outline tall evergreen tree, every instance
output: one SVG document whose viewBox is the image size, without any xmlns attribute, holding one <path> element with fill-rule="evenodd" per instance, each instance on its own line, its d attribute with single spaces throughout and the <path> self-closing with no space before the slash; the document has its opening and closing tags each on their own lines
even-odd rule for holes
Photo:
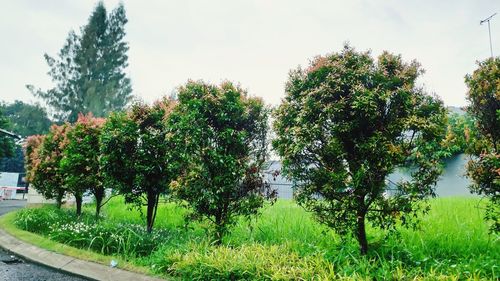
<svg viewBox="0 0 500 281">
<path fill-rule="evenodd" d="M 57 59 L 45 54 L 45 59 L 50 68 L 49 75 L 56 84 L 54 88 L 46 90 L 36 89 L 31 85 L 26 86 L 34 95 L 40 97 L 53 109 L 54 117 L 60 121 L 76 121 L 78 114 L 92 112 L 95 117 L 106 117 L 111 111 L 123 109 L 130 100 L 132 91 L 130 79 L 125 75 L 125 69 L 128 65 L 128 44 L 124 41 L 125 31 L 124 27 L 127 22 L 124 5 L 120 4 L 109 15 L 103 3 L 99 2 L 89 18 L 87 25 L 82 26 L 80 34 L 70 31 L 65 44 L 59 53 Z"/>
</svg>

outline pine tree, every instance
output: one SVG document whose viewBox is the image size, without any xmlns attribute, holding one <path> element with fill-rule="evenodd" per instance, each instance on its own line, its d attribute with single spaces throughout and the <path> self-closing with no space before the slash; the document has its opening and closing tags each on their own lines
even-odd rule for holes
<svg viewBox="0 0 500 281">
<path fill-rule="evenodd" d="M 75 122 L 79 113 L 92 113 L 97 117 L 106 117 L 111 111 L 123 109 L 130 100 L 132 91 L 130 79 L 125 75 L 125 70 L 128 65 L 128 44 L 124 41 L 125 33 L 124 27 L 127 22 L 124 5 L 120 4 L 109 15 L 103 3 L 99 2 L 90 17 L 87 24 L 81 28 L 80 34 L 71 31 L 67 37 L 66 42 L 55 59 L 45 53 L 45 59 L 50 68 L 49 75 L 56 84 L 54 88 L 45 91 L 35 88 L 31 85 L 27 86 L 34 95 L 42 98 L 52 110 L 55 120 Z"/>
</svg>

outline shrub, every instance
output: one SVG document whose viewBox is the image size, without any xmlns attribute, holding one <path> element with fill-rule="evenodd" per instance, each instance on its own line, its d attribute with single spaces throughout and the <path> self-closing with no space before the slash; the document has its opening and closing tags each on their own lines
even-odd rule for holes
<svg viewBox="0 0 500 281">
<path fill-rule="evenodd" d="M 165 242 L 172 234 L 165 230 L 157 230 L 148 232 L 146 227 L 134 224 L 95 223 L 73 222 L 62 224 L 54 224 L 50 226 L 50 230 L 48 235 L 50 239 L 78 248 L 84 248 L 106 255 L 120 255 L 126 257 L 133 257 L 146 256 L 156 249 L 159 245 Z"/>
<path fill-rule="evenodd" d="M 45 235 L 50 232 L 50 226 L 58 223 L 62 224 L 70 222 L 74 220 L 74 217 L 65 210 L 55 208 L 54 206 L 45 206 L 41 208 L 29 208 L 21 210 L 16 214 L 15 225 L 19 228 L 23 230 L 31 232 Z"/>
<path fill-rule="evenodd" d="M 318 254 L 302 257 L 295 253 L 288 250 L 286 246 L 280 245 L 265 246 L 257 244 L 251 244 L 235 248 L 224 246 L 217 246 L 219 247 L 198 245 L 186 253 L 178 252 L 170 256 L 166 260 L 166 269 L 169 273 L 186 279 L 195 280 L 322 280 L 335 279 L 333 264 L 330 263 Z"/>
<path fill-rule="evenodd" d="M 135 224 L 131 224 L 111 222 L 96 222 L 91 214 L 84 213 L 79 217 L 69 210 L 62 209 L 58 209 L 53 206 L 46 206 L 41 208 L 36 208 L 24 209 L 18 212 L 15 219 L 15 225 L 19 228 L 31 232 L 40 234 L 48 237 L 52 240 L 78 248 L 88 249 L 106 255 L 118 255 L 126 257 L 136 257 L 148 255 L 169 239 L 179 234 L 178 231 L 160 230 L 156 230 L 152 232 L 148 232 L 146 227 Z"/>
</svg>

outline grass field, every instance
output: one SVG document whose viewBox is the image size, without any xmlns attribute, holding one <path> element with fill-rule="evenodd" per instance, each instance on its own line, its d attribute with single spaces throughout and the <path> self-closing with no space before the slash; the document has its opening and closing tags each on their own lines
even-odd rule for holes
<svg viewBox="0 0 500 281">
<path fill-rule="evenodd" d="M 482 218 L 482 207 L 484 202 L 470 198 L 442 198 L 433 200 L 431 212 L 423 219 L 420 230 L 401 230 L 400 235 L 387 238 L 381 231 L 369 229 L 370 253 L 365 257 L 359 256 L 357 242 L 351 239 L 343 240 L 326 228 L 316 223 L 310 215 L 292 201 L 280 199 L 275 205 L 264 208 L 262 216 L 251 222 L 243 221 L 236 226 L 221 246 L 211 245 L 207 237 L 204 225 L 199 223 L 186 226 L 182 216 L 185 210 L 174 204 L 163 204 L 159 207 L 155 228 L 161 231 L 161 242 L 150 255 L 135 256 L 129 252 L 121 256 L 123 260 L 162 275 L 187 280 L 330 280 L 338 279 L 371 280 L 412 280 L 416 279 L 443 280 L 481 279 L 497 281 L 500 276 L 500 242 L 498 236 L 490 235 Z M 103 208 L 104 222 L 107 226 L 133 223 L 144 224 L 139 212 L 127 208 L 120 198 L 116 198 Z M 92 212 L 92 206 L 87 206 L 85 211 Z"/>
</svg>

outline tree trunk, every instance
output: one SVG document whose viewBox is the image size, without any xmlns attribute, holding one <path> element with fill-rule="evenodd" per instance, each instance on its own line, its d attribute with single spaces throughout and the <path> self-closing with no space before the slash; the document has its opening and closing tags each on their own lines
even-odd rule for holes
<svg viewBox="0 0 500 281">
<path fill-rule="evenodd" d="M 100 187 L 102 188 L 96 188 L 94 191 L 94 195 L 96 202 L 95 218 L 98 219 L 100 214 L 100 209 L 101 211 L 102 204 L 105 194 L 104 188 Z"/>
<path fill-rule="evenodd" d="M 215 245 L 221 245 L 224 234 L 223 226 L 216 226 L 216 240 L 214 241 Z"/>
<path fill-rule="evenodd" d="M 76 208 L 76 214 L 79 218 L 81 215 L 83 196 L 82 194 L 75 194 Z"/>
<path fill-rule="evenodd" d="M 224 235 L 225 231 L 225 226 L 222 218 L 221 215 L 217 215 L 215 219 L 215 239 L 214 243 L 217 245 L 221 245 L 222 243 L 222 239 Z"/>
<path fill-rule="evenodd" d="M 56 198 L 56 206 L 59 210 L 61 208 L 62 204 L 62 200 L 64 196 L 64 191 L 59 190 Z"/>
<path fill-rule="evenodd" d="M 366 236 L 365 221 L 365 217 L 366 213 L 362 210 L 359 210 L 357 214 L 357 239 L 360 246 L 360 251 L 361 255 L 366 255 L 368 250 L 368 245 Z"/>
<path fill-rule="evenodd" d="M 156 197 L 154 193 L 152 192 L 148 192 L 147 197 L 147 231 L 149 234 L 152 230 L 154 222 L 154 214 L 156 203 Z"/>
</svg>

